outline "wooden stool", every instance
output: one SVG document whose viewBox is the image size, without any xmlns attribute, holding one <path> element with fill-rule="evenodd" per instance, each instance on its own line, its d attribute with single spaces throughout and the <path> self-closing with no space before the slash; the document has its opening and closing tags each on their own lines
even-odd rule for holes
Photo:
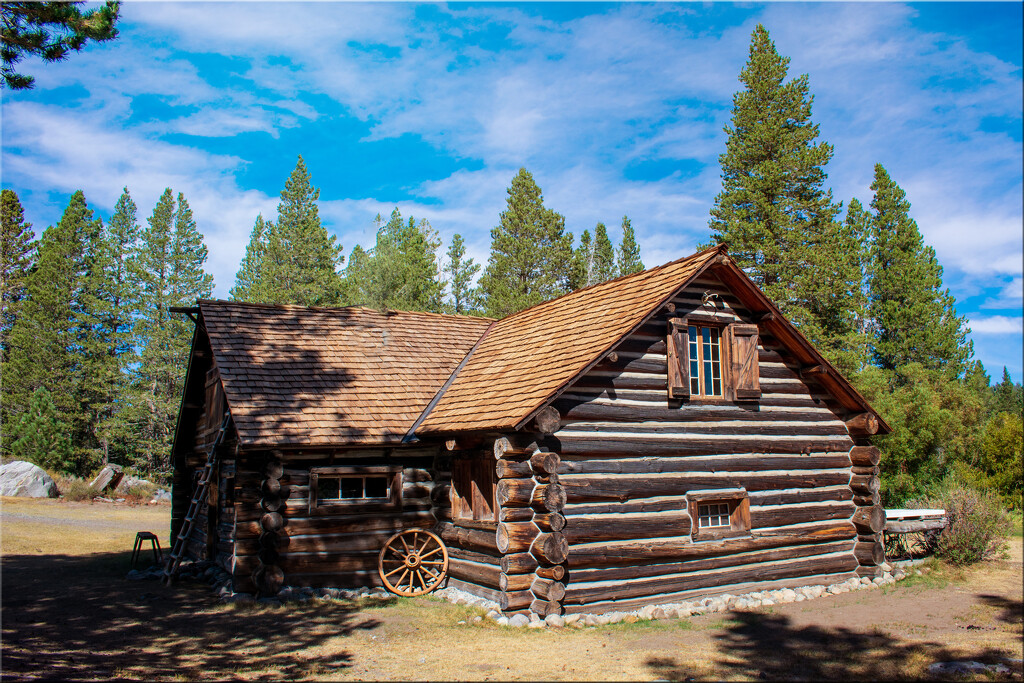
<svg viewBox="0 0 1024 683">
<path fill-rule="evenodd" d="M 136 568 L 143 542 L 147 540 L 151 541 L 151 547 L 155 560 L 157 564 L 162 564 L 163 560 L 162 553 L 159 543 L 158 537 L 153 533 L 146 531 L 139 531 L 136 536 L 133 548 L 131 563 L 132 569 Z"/>
</svg>

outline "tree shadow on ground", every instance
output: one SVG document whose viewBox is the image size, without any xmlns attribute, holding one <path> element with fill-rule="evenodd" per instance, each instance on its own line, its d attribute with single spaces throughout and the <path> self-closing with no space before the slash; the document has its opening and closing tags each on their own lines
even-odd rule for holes
<svg viewBox="0 0 1024 683">
<path fill-rule="evenodd" d="M 752 612 L 733 612 L 730 617 L 731 624 L 715 637 L 720 655 L 709 672 L 707 667 L 696 670 L 672 658 L 651 658 L 645 663 L 658 678 L 675 681 L 710 679 L 743 679 L 813 681 L 820 680 L 883 680 L 925 678 L 933 680 L 937 676 L 927 669 L 934 662 L 970 660 L 993 664 L 1001 663 L 1020 654 L 989 648 L 967 652 L 952 649 L 940 643 L 902 640 L 881 632 L 860 632 L 844 628 L 828 629 L 815 626 L 795 628 L 787 616 Z"/>
<path fill-rule="evenodd" d="M 987 605 L 1000 611 L 996 618 L 1002 622 L 1020 627 L 1024 621 L 1024 602 L 1017 600 L 1018 601 L 1010 600 L 1002 596 L 989 594 L 978 594 L 977 597 Z"/>
<path fill-rule="evenodd" d="M 4 556 L 2 560 L 3 622 L 2 670 L 4 678 L 82 679 L 86 678 L 207 679 L 244 678 L 259 680 L 318 678 L 351 666 L 352 655 L 344 650 L 344 642 L 328 642 L 358 630 L 376 628 L 380 623 L 361 614 L 357 606 L 349 603 L 315 602 L 277 606 L 261 604 L 221 605 L 206 584 L 183 582 L 169 588 L 156 580 L 126 581 L 129 553 L 104 553 L 80 556 Z"/>
</svg>

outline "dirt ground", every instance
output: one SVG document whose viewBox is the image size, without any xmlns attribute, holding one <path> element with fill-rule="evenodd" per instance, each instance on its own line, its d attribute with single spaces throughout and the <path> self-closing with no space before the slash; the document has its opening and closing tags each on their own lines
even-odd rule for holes
<svg viewBox="0 0 1024 683">
<path fill-rule="evenodd" d="M 1022 538 L 1012 538 L 1010 556 L 962 572 L 936 564 L 930 573 L 885 588 L 742 612 L 578 630 L 514 630 L 472 621 L 481 612 L 428 598 L 396 600 L 370 604 L 309 603 L 282 607 L 220 605 L 206 585 L 182 584 L 168 589 L 156 581 L 126 581 L 132 542 L 138 529 L 157 532 L 165 548 L 170 507 L 70 503 L 3 498 L 0 502 L 0 548 L 2 552 L 2 678 L 197 680 L 201 679 L 458 680 L 784 680 L 929 678 L 928 665 L 941 661 L 968 660 L 1009 663 L 1020 681 L 1022 650 Z"/>
</svg>

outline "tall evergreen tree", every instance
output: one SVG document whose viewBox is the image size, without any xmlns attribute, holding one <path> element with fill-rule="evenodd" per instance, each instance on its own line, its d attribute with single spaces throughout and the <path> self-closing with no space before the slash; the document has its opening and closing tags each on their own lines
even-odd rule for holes
<svg viewBox="0 0 1024 683">
<path fill-rule="evenodd" d="M 161 196 L 141 236 L 138 260 L 142 298 L 141 313 L 135 329 L 142 350 L 136 378 L 139 400 L 133 408 L 133 420 L 138 430 L 138 466 L 165 472 L 169 465 L 169 448 L 181 395 L 191 337 L 191 325 L 168 311 L 173 306 L 193 306 L 197 299 L 209 297 L 212 290 L 212 277 L 202 270 L 207 252 L 184 197 L 179 194 L 177 200 L 169 187 Z"/>
<path fill-rule="evenodd" d="M 503 317 L 538 303 L 557 297 L 567 291 L 571 269 L 572 235 L 565 232 L 563 216 L 544 207 L 542 192 L 526 168 L 520 168 L 507 191 L 507 208 L 501 215 L 499 224 L 491 232 L 492 241 L 489 261 L 481 280 L 481 288 L 485 295 L 487 312 L 494 317 Z"/>
<path fill-rule="evenodd" d="M 623 216 L 622 223 L 623 235 L 618 254 L 616 266 L 619 275 L 628 275 L 643 271 L 645 268 L 640 256 L 640 249 L 635 237 L 635 233 L 628 216 Z"/>
<path fill-rule="evenodd" d="M 615 251 L 608 235 L 606 226 L 602 223 L 598 222 L 595 229 L 594 246 L 594 266 L 590 284 L 594 284 L 607 281 L 617 276 L 615 256 Z"/>
<path fill-rule="evenodd" d="M 466 250 L 463 238 L 460 234 L 455 234 L 447 253 L 447 262 L 444 269 L 450 288 L 450 312 L 462 315 L 478 312 L 480 298 L 478 289 L 472 286 L 472 279 L 481 268 L 473 259 L 465 257 Z"/>
<path fill-rule="evenodd" d="M 357 261 L 346 270 L 347 282 L 345 289 L 356 301 L 382 310 L 389 309 L 440 312 L 444 306 L 442 300 L 444 285 L 441 281 L 436 253 L 441 244 L 435 231 L 425 219 L 417 220 L 413 217 L 405 220 L 396 206 L 386 224 L 379 214 L 375 219 L 377 230 L 376 245 L 370 254 L 352 252 Z"/>
<path fill-rule="evenodd" d="M 321 224 L 318 212 L 319 189 L 312 187 L 311 177 L 303 159 L 300 155 L 296 165 L 281 193 L 277 221 L 269 226 L 260 277 L 267 293 L 266 298 L 269 302 L 312 306 L 338 304 L 341 292 L 341 277 L 338 270 L 343 260 L 341 247 Z"/>
<path fill-rule="evenodd" d="M 90 255 L 83 291 L 83 304 L 78 315 L 79 337 L 82 347 L 82 360 L 79 384 L 85 422 L 81 443 L 90 448 L 97 448 L 104 464 L 109 460 L 111 446 L 115 443 L 120 451 L 118 459 L 123 459 L 123 449 L 131 444 L 131 430 L 125 423 L 124 407 L 130 402 L 129 370 L 136 362 L 134 327 L 138 312 L 138 274 L 134 258 L 138 247 L 139 229 L 136 205 L 125 187 L 107 226 L 95 235 L 89 250 Z"/>
<path fill-rule="evenodd" d="M 867 294 L 866 287 L 869 256 L 870 217 L 858 200 L 854 198 L 849 204 L 845 221 L 829 223 L 816 249 L 810 252 L 809 268 L 800 274 L 796 289 L 806 298 L 803 304 L 809 314 L 804 321 L 803 330 L 819 350 L 845 374 L 850 375 L 861 370 L 870 360 L 869 348 L 870 340 L 867 328 Z"/>
<path fill-rule="evenodd" d="M 256 220 L 246 250 L 235 279 L 235 284 L 229 292 L 231 299 L 238 301 L 263 302 L 267 300 L 261 275 L 264 255 L 267 245 L 267 235 L 272 224 L 265 222 L 261 213 Z"/>
<path fill-rule="evenodd" d="M 809 293 L 797 291 L 793 284 L 804 281 L 800 275 L 813 265 L 812 255 L 838 213 L 830 192 L 822 189 L 826 176 L 824 168 L 833 155 L 832 145 L 817 141 L 819 127 L 811 121 L 811 102 L 806 74 L 785 82 L 790 59 L 779 55 L 766 29 L 760 24 L 753 30 L 748 61 L 739 78 L 745 87 L 734 96 L 731 123 L 724 128 L 728 136 L 725 153 L 720 156 L 723 187 L 712 208 L 710 225 L 715 243 L 727 245 L 734 260 L 794 323 L 802 323 L 812 315 L 806 309 Z"/>
<path fill-rule="evenodd" d="M 875 361 L 881 368 L 894 369 L 915 361 L 930 370 L 942 370 L 952 376 L 960 376 L 973 352 L 973 345 L 967 339 L 966 319 L 957 315 L 954 296 L 942 286 L 942 269 L 932 248 L 924 244 L 916 223 L 909 215 L 910 205 L 903 190 L 894 182 L 881 164 L 876 164 L 873 191 L 873 238 L 870 286 L 870 313 L 876 330 L 873 345 Z"/>
<path fill-rule="evenodd" d="M 23 208 L 16 193 L 9 189 L 3 189 L 0 195 L 0 360 L 6 358 L 8 347 L 8 338 L 26 291 L 26 279 L 34 263 L 36 246 L 31 223 L 25 222 Z"/>
<path fill-rule="evenodd" d="M 76 441 L 83 432 L 84 417 L 79 393 L 82 351 L 79 335 L 79 321 L 83 305 L 85 281 L 89 268 L 89 249 L 101 227 L 101 222 L 94 218 L 82 192 L 78 191 L 72 195 L 59 224 L 46 228 L 40 241 L 36 268 L 29 274 L 26 284 L 27 296 L 11 333 L 9 362 L 4 367 L 4 402 L 7 425 L 26 411 L 32 395 L 39 387 L 46 387 L 58 411 L 71 425 L 76 457 L 83 457 L 85 445 Z M 87 463 L 79 462 L 79 468 L 86 469 Z"/>
<path fill-rule="evenodd" d="M 594 247 L 589 230 L 585 229 L 580 238 L 580 244 L 573 252 L 569 284 L 569 289 L 573 291 L 587 286 L 591 284 L 594 268 L 594 258 L 595 254 Z"/>
<path fill-rule="evenodd" d="M 992 408 L 994 413 L 1006 412 L 1019 414 L 1024 413 L 1024 389 L 1021 384 L 1014 384 L 1006 366 L 1004 366 L 1000 383 L 994 386 L 992 390 L 993 396 Z"/>
</svg>

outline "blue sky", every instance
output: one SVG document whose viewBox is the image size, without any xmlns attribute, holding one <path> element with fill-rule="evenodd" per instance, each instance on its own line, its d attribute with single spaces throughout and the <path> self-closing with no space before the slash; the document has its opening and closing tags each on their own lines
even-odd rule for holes
<svg viewBox="0 0 1024 683">
<path fill-rule="evenodd" d="M 945 279 L 971 323 L 976 354 L 996 378 L 1005 364 L 1018 382 L 1022 375 L 1022 166 L 1022 3 L 743 3 L 506 3 L 431 5 L 408 4 L 128 2 L 123 6 L 119 40 L 88 49 L 57 66 L 23 63 L 37 79 L 34 91 L 2 94 L 2 184 L 18 192 L 37 231 L 57 221 L 70 193 L 79 188 L 105 218 L 126 185 L 145 219 L 165 186 L 186 194 L 207 243 L 218 296 L 226 297 L 257 213 L 274 217 L 280 189 L 302 153 L 321 192 L 321 217 L 345 248 L 373 243 L 372 218 L 398 205 L 405 216 L 427 217 L 446 242 L 459 231 L 478 262 L 486 262 L 490 228 L 496 224 L 510 179 L 521 165 L 533 172 L 550 207 L 565 215 L 568 228 L 577 234 L 603 220 L 617 241 L 621 216 L 629 214 L 649 267 L 688 254 L 708 238 L 708 212 L 720 187 L 718 157 L 753 26 L 764 22 L 781 54 L 791 57 L 790 76 L 808 73 L 821 137 L 836 147 L 827 180 L 837 199 L 869 201 L 873 165 L 880 161 L 906 192 L 921 231 L 945 268 Z"/>
</svg>

